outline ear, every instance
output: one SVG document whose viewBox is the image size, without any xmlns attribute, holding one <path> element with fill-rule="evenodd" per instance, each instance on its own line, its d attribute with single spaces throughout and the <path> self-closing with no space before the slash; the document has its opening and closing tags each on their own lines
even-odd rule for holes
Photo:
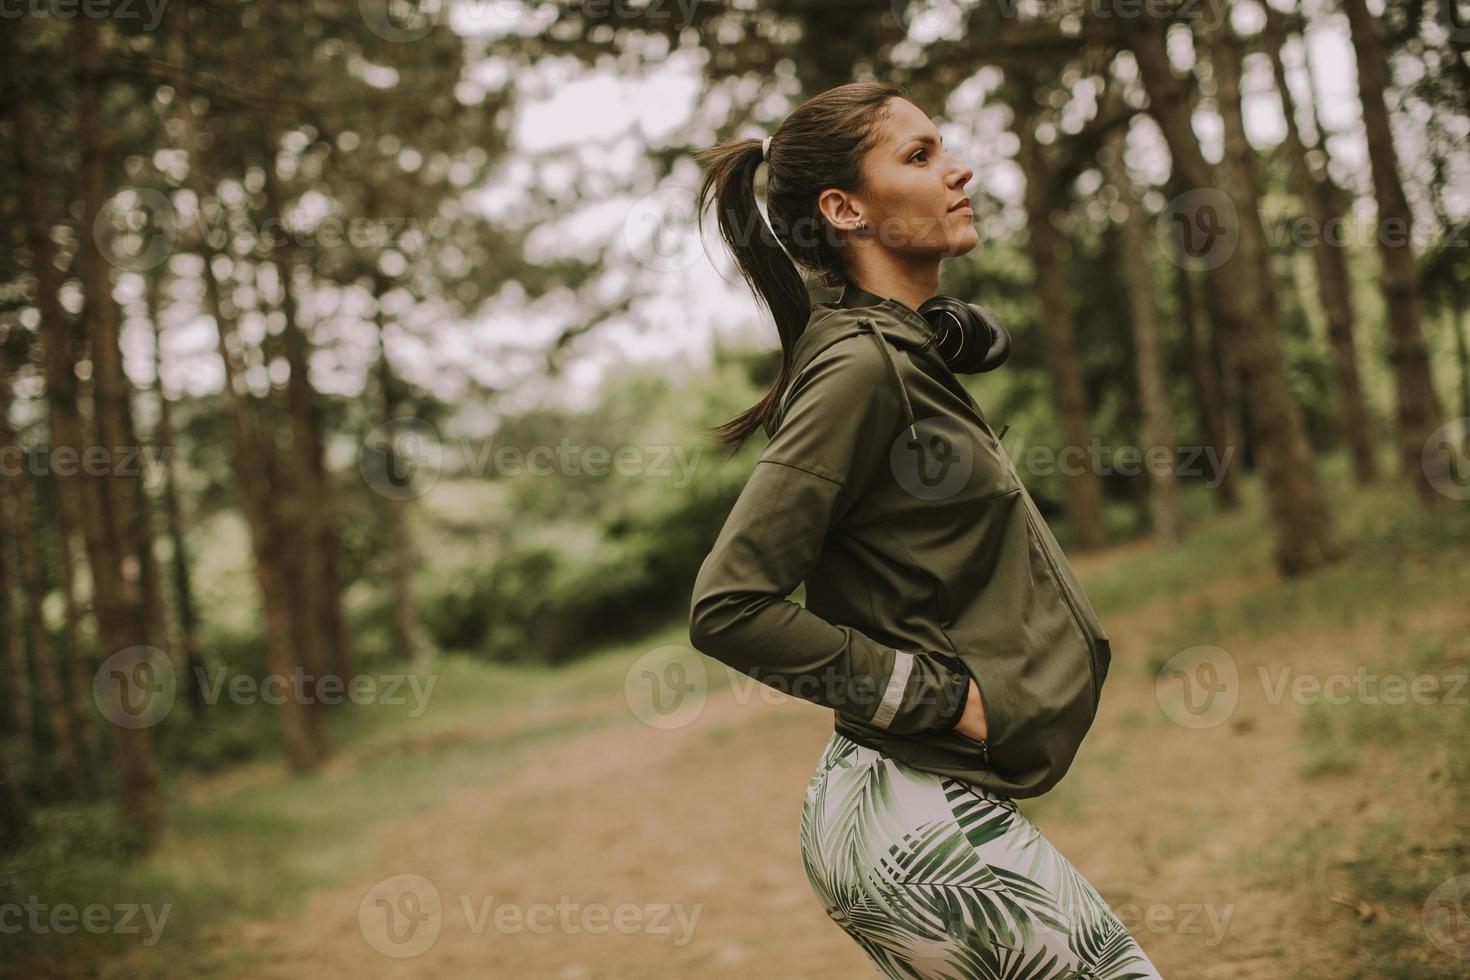
<svg viewBox="0 0 1470 980">
<path fill-rule="evenodd" d="M 853 230 L 859 222 L 860 211 L 849 193 L 838 189 L 830 188 L 821 192 L 817 202 L 819 211 L 830 225 L 840 230 Z"/>
</svg>

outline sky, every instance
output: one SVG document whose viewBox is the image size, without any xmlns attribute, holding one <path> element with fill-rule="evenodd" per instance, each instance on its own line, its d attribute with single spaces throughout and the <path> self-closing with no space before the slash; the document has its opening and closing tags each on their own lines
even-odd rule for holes
<svg viewBox="0 0 1470 980">
<path fill-rule="evenodd" d="M 570 295 L 554 295 L 531 304 L 514 282 L 490 299 L 471 321 L 436 320 L 428 341 L 405 333 L 389 335 L 387 347 L 397 371 L 449 400 L 462 399 L 466 374 L 506 392 L 493 406 L 469 406 L 476 420 L 493 422 L 496 411 L 518 412 L 543 404 L 582 409 L 595 403 L 599 382 L 629 361 L 678 375 L 706 364 L 715 342 L 777 347 L 774 325 L 735 271 L 709 220 L 703 242 L 694 235 L 692 203 L 700 174 L 692 161 L 684 159 L 667 180 L 655 187 L 645 150 L 693 132 L 707 131 L 730 100 L 719 91 L 701 98 L 700 64 L 688 52 L 676 51 L 640 78 L 554 60 L 516 79 L 518 103 L 512 127 L 514 152 L 484 186 L 467 192 L 465 203 L 493 219 L 512 220 L 533 189 L 581 191 L 589 203 L 532 233 L 528 246 L 532 260 L 593 253 L 610 245 L 611 263 L 596 289 L 605 300 L 636 289 L 642 296 L 627 316 L 608 321 L 578 341 L 561 377 L 541 378 L 539 351 L 581 312 Z M 1002 218 L 1009 231 L 1021 228 L 1023 185 L 1005 112 L 986 99 L 1000 77 L 990 68 L 955 90 L 937 121 L 947 146 L 973 166 L 972 193 L 983 189 L 1007 204 Z M 1367 197 L 1370 185 L 1357 96 L 1354 58 L 1342 17 L 1323 12 L 1307 36 L 1319 113 L 1329 131 L 1337 178 Z M 165 385 L 171 395 L 217 391 L 221 382 L 212 324 L 188 303 L 166 341 Z M 322 392 L 356 395 L 369 371 L 375 343 L 372 327 L 349 312 L 346 326 L 333 325 L 335 345 L 313 363 L 313 382 Z M 1244 108 L 1248 136 L 1258 148 L 1277 144 L 1285 131 L 1269 61 L 1256 54 L 1245 61 Z M 537 30 L 509 0 L 470 0 L 450 10 L 450 26 L 464 34 Z M 1153 122 L 1141 115 L 1130 128 L 1128 161 L 1140 179 L 1160 183 L 1168 172 L 1168 152 Z M 151 329 L 135 292 L 123 284 L 119 294 L 131 298 L 133 314 L 124 335 L 129 371 L 140 383 L 152 383 Z M 1283 54 L 1300 105 L 1309 89 L 1303 47 L 1294 40 Z M 1220 157 L 1219 119 L 1202 111 L 1195 122 L 1209 160 Z M 505 65 L 485 60 L 468 73 L 481 85 L 504 84 Z M 1081 87 L 1063 119 L 1079 126 L 1092 104 Z M 1245 3 L 1237 6 L 1236 29 L 1252 34 L 1260 13 Z M 242 323 L 242 334 L 259 336 L 272 327 L 263 321 Z"/>
<path fill-rule="evenodd" d="M 527 403 L 547 396 L 568 407 L 585 407 L 595 398 L 597 381 L 624 361 L 665 365 L 670 372 L 688 371 L 708 362 L 714 339 L 776 347 L 774 324 L 732 267 L 724 245 L 712 236 L 710 223 L 702 251 L 691 227 L 684 230 L 687 241 L 667 269 L 654 268 L 653 293 L 628 317 L 607 323 L 581 347 L 570 375 L 554 382 L 550 392 L 525 391 Z M 598 155 L 599 163 L 630 184 L 644 165 L 639 147 L 677 134 L 697 117 L 698 66 L 670 59 L 648 78 L 629 78 L 598 71 L 553 87 L 548 97 L 521 105 L 514 126 L 514 146 L 528 154 L 556 153 L 593 138 L 613 148 Z M 971 163 L 976 175 L 967 187 L 972 193 L 982 188 L 1009 205 L 1008 223 L 1019 226 L 1024 182 L 1014 159 L 1016 140 L 1006 131 L 1007 117 L 984 100 L 997 79 L 994 72 L 955 92 L 938 121 L 946 146 Z M 1332 136 L 1330 147 L 1350 185 L 1367 192 L 1366 147 L 1362 138 L 1354 59 L 1342 18 L 1324 16 L 1307 36 L 1319 113 Z M 646 266 L 645 231 L 654 214 L 665 214 L 693 196 L 699 173 L 691 166 L 673 175 L 652 202 L 628 196 L 603 200 L 584 209 L 552 231 L 558 247 L 572 251 L 622 235 L 619 262 Z M 1248 136 L 1257 147 L 1276 145 L 1284 137 L 1285 125 L 1269 62 L 1257 55 L 1246 62 L 1244 109 Z M 1161 135 L 1147 118 L 1137 120 L 1129 135 L 1129 162 L 1139 177 L 1157 183 L 1167 175 L 1169 158 Z M 1292 89 L 1304 98 L 1309 86 L 1301 45 L 1293 41 L 1285 51 Z M 494 334 L 519 332 L 523 311 L 512 309 L 481 319 L 473 328 Z M 1195 122 L 1209 160 L 1220 158 L 1220 128 L 1214 115 L 1201 112 Z M 488 214 L 498 206 L 511 207 L 522 190 L 507 180 L 486 198 Z M 1237 29 L 1254 32 L 1256 17 L 1237 15 Z M 745 136 L 768 135 L 753 128 Z"/>
</svg>

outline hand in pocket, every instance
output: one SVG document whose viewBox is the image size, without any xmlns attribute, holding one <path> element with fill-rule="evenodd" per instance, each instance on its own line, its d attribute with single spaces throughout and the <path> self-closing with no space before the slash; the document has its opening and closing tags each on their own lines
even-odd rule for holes
<svg viewBox="0 0 1470 980">
<path fill-rule="evenodd" d="M 977 741 L 985 741 L 988 737 L 988 721 L 979 689 L 975 680 L 972 676 L 969 681 L 969 691 L 961 718 L 953 729 L 963 735 Z"/>
</svg>

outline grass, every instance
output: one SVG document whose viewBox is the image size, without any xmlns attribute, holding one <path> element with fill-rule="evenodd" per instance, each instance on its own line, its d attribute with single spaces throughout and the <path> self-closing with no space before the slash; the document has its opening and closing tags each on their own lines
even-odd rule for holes
<svg viewBox="0 0 1470 980">
<path fill-rule="evenodd" d="M 1248 485 L 1242 508 L 1191 524 L 1191 538 L 1169 552 L 1125 555 L 1084 579 L 1088 594 L 1103 617 L 1195 591 L 1204 583 L 1238 580 L 1247 584 L 1170 610 L 1170 624 L 1138 663 L 1151 676 L 1177 651 L 1203 642 L 1245 651 L 1273 638 L 1349 634 L 1371 645 L 1372 655 L 1353 660 L 1350 650 L 1330 651 L 1331 667 L 1313 666 L 1313 680 L 1344 674 L 1348 697 L 1316 697 L 1294 706 L 1296 735 L 1288 746 L 1306 791 L 1283 820 L 1292 830 L 1237 856 L 1241 867 L 1306 910 L 1292 931 L 1324 941 L 1336 954 L 1295 974 L 1309 979 L 1470 977 L 1470 957 L 1444 951 L 1433 941 L 1470 940 L 1463 927 L 1466 899 L 1433 912 L 1435 890 L 1462 883 L 1469 894 L 1470 847 L 1470 622 L 1470 507 L 1421 510 L 1401 483 L 1391 478 L 1368 490 L 1351 488 L 1343 457 L 1323 464 L 1344 558 L 1310 575 L 1283 579 L 1272 572 L 1269 525 L 1260 505 L 1258 484 Z M 1458 600 L 1467 613 L 1450 622 L 1424 615 L 1425 610 L 1453 608 Z M 1121 724 L 1151 731 L 1155 719 L 1134 713 Z M 1048 819 L 1065 818 L 1064 805 L 1079 802 L 1060 793 Z M 1177 847 L 1190 848 L 1192 831 L 1181 830 Z M 1356 911 L 1365 902 L 1370 921 Z"/>
<path fill-rule="evenodd" d="M 375 832 L 383 823 L 433 809 L 467 786 L 499 780 L 523 765 L 539 745 L 588 729 L 636 722 L 620 698 L 625 673 L 650 641 L 611 647 L 563 669 L 490 664 L 465 656 L 443 656 L 424 671 L 436 680 L 421 714 L 405 685 L 402 705 L 372 704 L 345 706 L 334 714 L 332 736 L 340 754 L 353 753 L 355 762 L 305 780 L 279 779 L 277 762 L 251 764 L 222 777 L 242 781 L 240 788 L 195 794 L 187 782 L 170 783 L 166 836 L 153 856 L 142 862 L 127 860 L 131 843 L 115 823 L 111 803 L 69 804 L 34 814 L 42 832 L 0 863 L 0 903 L 25 904 L 28 895 L 44 896 L 49 907 L 134 904 L 169 910 L 163 927 L 171 964 L 186 960 L 212 969 L 226 966 L 212 949 L 211 931 L 239 921 L 291 913 L 310 889 L 329 886 L 375 866 L 381 846 Z M 100 960 L 136 951 L 144 935 L 114 931 L 62 933 L 29 929 L 6 937 L 0 976 L 88 975 Z M 672 627 L 651 640 L 674 643 L 680 630 Z M 517 721 L 496 727 L 498 719 L 514 714 Z M 128 976 L 151 975 L 130 965 Z"/>
<path fill-rule="evenodd" d="M 0 903 L 41 895 L 50 906 L 140 903 L 169 908 L 166 956 L 127 957 L 127 976 L 166 976 L 187 962 L 191 972 L 251 972 L 252 961 L 216 938 L 215 929 L 297 910 L 307 891 L 349 880 L 382 864 L 382 825 L 434 809 L 468 785 L 494 783 L 526 763 L 540 746 L 575 733 L 637 723 L 635 661 L 641 670 L 702 661 L 711 692 L 731 686 L 731 674 L 688 654 L 685 624 L 676 622 L 637 642 L 610 646 L 564 668 L 493 664 L 465 655 L 445 655 L 424 667 L 425 701 L 403 688 L 404 704 L 348 705 L 333 712 L 333 738 L 343 762 L 308 780 L 282 779 L 276 761 L 239 766 L 212 780 L 170 783 L 166 838 L 148 861 L 125 861 L 130 845 L 105 804 L 56 806 L 38 815 L 44 832 L 0 864 Z M 1298 775 L 1323 798 L 1303 800 L 1288 832 L 1238 856 L 1241 866 L 1311 910 L 1298 927 L 1323 937 L 1343 955 L 1304 977 L 1432 977 L 1470 975 L 1470 962 L 1449 957 L 1428 941 L 1420 915 L 1436 886 L 1470 870 L 1470 834 L 1465 819 L 1470 783 L 1470 706 L 1376 704 L 1358 700 L 1301 704 L 1291 745 Z M 1200 642 L 1246 646 L 1262 638 L 1327 629 L 1381 630 L 1379 673 L 1447 678 L 1470 671 L 1465 621 L 1445 624 L 1418 614 L 1470 594 L 1470 507 L 1421 513 L 1402 486 L 1390 480 L 1372 490 L 1334 489 L 1333 505 L 1347 557 L 1313 575 L 1283 580 L 1272 575 L 1269 526 L 1251 483 L 1237 512 L 1201 515 L 1187 540 L 1169 552 L 1124 554 L 1084 580 L 1102 616 L 1199 591 L 1202 585 L 1246 582 L 1224 598 L 1170 608 L 1171 626 L 1144 660 L 1152 671 L 1174 650 Z M 97 965 L 139 949 L 140 934 L 28 931 L 7 937 L 0 975 L 111 975 Z M 1370 902 L 1377 918 L 1366 925 L 1333 898 Z M 1323 466 L 1327 486 L 1347 489 L 1343 459 Z M 1367 801 L 1362 809 L 1337 814 L 1331 802 L 1355 796 Z M 523 849 L 553 829 L 528 827 Z M 1197 828 L 1180 828 L 1179 847 L 1189 847 Z M 1120 723 L 1145 729 L 1153 720 L 1130 716 Z M 711 729 L 711 738 L 739 739 L 739 732 Z M 1061 794 L 1054 806 L 1076 804 Z"/>
</svg>

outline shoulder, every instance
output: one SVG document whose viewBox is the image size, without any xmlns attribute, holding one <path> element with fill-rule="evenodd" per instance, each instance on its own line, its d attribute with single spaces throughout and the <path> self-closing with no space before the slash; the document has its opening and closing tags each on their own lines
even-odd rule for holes
<svg viewBox="0 0 1470 980">
<path fill-rule="evenodd" d="M 898 420 L 902 414 L 902 407 L 893 371 L 874 335 L 864 332 L 833 340 L 809 359 L 789 381 L 781 398 L 779 410 L 767 433 L 774 439 L 783 430 L 797 429 L 827 431 L 857 427 L 869 428 Z"/>
<path fill-rule="evenodd" d="M 831 412 L 871 416 L 875 411 L 890 407 L 896 411 L 899 404 L 894 368 L 879 346 L 881 342 L 874 333 L 864 332 L 835 339 L 817 353 L 790 379 L 783 399 L 787 415 L 798 411 L 809 412 L 820 409 Z"/>
</svg>

